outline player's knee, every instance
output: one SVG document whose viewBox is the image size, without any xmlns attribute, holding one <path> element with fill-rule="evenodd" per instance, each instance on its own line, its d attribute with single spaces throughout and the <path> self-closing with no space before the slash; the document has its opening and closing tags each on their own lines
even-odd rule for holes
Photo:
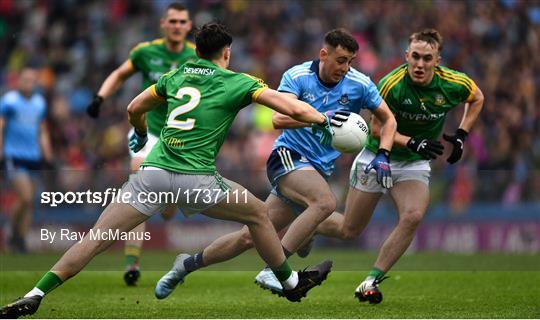
<svg viewBox="0 0 540 320">
<path fill-rule="evenodd" d="M 262 202 L 259 203 L 261 204 L 256 205 L 254 209 L 251 211 L 249 215 L 245 217 L 246 221 L 244 222 L 248 225 L 252 224 L 256 224 L 258 225 L 266 223 L 269 221 L 268 214 L 268 209 L 266 205 Z"/>
<path fill-rule="evenodd" d="M 421 222 L 423 218 L 424 214 L 424 212 L 419 209 L 413 208 L 405 211 L 401 216 L 399 223 L 405 226 L 413 229 L 417 227 Z"/>
<path fill-rule="evenodd" d="M 344 240 L 348 241 L 353 240 L 359 236 L 360 230 L 356 228 L 347 227 L 343 227 L 341 230 L 340 235 L 341 235 L 341 239 Z"/>
<path fill-rule="evenodd" d="M 239 239 L 239 245 L 246 250 L 251 248 L 254 246 L 253 243 L 249 230 L 247 227 L 245 227 L 239 232 L 241 233 Z"/>
<path fill-rule="evenodd" d="M 318 216 L 319 222 L 321 222 L 329 216 L 335 211 L 337 206 L 337 202 L 333 194 L 329 193 L 331 194 L 326 194 L 317 198 L 313 199 L 313 201 L 311 205 L 317 208 Z"/>
</svg>

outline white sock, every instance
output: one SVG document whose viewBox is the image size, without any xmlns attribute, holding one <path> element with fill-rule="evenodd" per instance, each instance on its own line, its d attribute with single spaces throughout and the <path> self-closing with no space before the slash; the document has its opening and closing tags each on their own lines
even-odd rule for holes
<svg viewBox="0 0 540 320">
<path fill-rule="evenodd" d="M 30 297 L 38 295 L 42 297 L 46 294 L 41 290 L 36 287 L 35 286 L 32 290 L 27 293 L 24 297 Z"/>
<path fill-rule="evenodd" d="M 299 281 L 297 272 L 295 271 L 293 271 L 290 276 L 289 278 L 284 281 L 281 281 L 282 284 L 284 289 L 288 290 L 292 289 L 296 287 Z"/>
</svg>

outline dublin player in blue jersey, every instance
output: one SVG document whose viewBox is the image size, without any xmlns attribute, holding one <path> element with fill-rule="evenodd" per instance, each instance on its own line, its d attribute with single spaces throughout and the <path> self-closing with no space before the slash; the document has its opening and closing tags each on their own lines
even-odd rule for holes
<svg viewBox="0 0 540 320">
<path fill-rule="evenodd" d="M 19 201 L 12 215 L 11 228 L 11 236 L 9 240 L 10 249 L 16 252 L 26 252 L 25 236 L 30 224 L 34 188 L 31 176 L 37 173 L 45 159 L 49 163 L 52 159 L 51 146 L 47 129 L 44 120 L 46 109 L 46 103 L 44 97 L 35 91 L 38 78 L 37 70 L 27 67 L 20 72 L 18 89 L 7 92 L 0 99 L 0 162 L 14 190 L 17 194 Z"/>
<path fill-rule="evenodd" d="M 281 241 L 285 253 L 288 257 L 297 250 L 307 238 L 311 236 L 318 224 L 328 217 L 336 209 L 336 200 L 327 182 L 334 168 L 334 162 L 341 154 L 330 147 L 321 145 L 321 138 L 317 127 L 311 128 L 286 116 L 275 113 L 272 120 L 275 128 L 284 130 L 275 143 L 267 164 L 267 174 L 274 189 L 265 202 L 269 208 L 269 216 L 277 231 L 289 226 L 289 230 Z M 290 69 L 284 74 L 278 90 L 292 97 L 306 102 L 332 119 L 333 125 L 340 126 L 350 112 L 358 112 L 363 108 L 368 108 L 381 123 L 381 141 L 379 150 L 369 167 L 377 171 L 382 187 L 391 188 L 390 170 L 388 159 L 396 129 L 396 122 L 389 108 L 380 96 L 376 87 L 368 77 L 350 66 L 358 51 L 358 45 L 354 38 L 344 29 L 335 29 L 325 34 L 324 45 L 319 54 L 319 59 L 298 65 Z M 161 298 L 168 296 L 187 274 L 205 266 L 228 260 L 254 246 L 246 226 L 242 230 L 223 236 L 212 243 L 201 252 L 193 255 L 181 254 L 177 257 L 172 270 L 160 279 L 156 287 L 156 297 Z"/>
</svg>

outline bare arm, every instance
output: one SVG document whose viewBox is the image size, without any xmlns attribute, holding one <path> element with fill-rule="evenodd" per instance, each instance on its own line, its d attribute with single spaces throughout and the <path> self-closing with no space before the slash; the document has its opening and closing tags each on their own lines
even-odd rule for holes
<svg viewBox="0 0 540 320">
<path fill-rule="evenodd" d="M 44 158 L 46 161 L 50 162 L 53 160 L 53 156 L 50 138 L 48 128 L 45 121 L 41 121 L 40 126 L 40 144 Z"/>
<path fill-rule="evenodd" d="M 272 89 L 266 89 L 256 98 L 256 102 L 267 106 L 277 112 L 287 116 L 295 120 L 307 124 L 302 126 L 307 126 L 312 123 L 317 123 L 322 124 L 325 120 L 325 116 L 308 104 L 293 97 L 295 95 L 282 93 Z"/>
<path fill-rule="evenodd" d="M 295 120 L 288 116 L 281 113 L 275 112 L 274 112 L 272 116 L 272 122 L 275 129 L 279 129 L 298 128 L 305 127 L 309 126 L 309 124 Z M 298 99 L 297 96 L 291 93 L 282 92 L 281 94 L 287 95 L 287 96 L 292 98 L 293 99 Z"/>
<path fill-rule="evenodd" d="M 377 122 L 377 128 L 374 127 L 372 121 L 372 133 L 374 137 L 380 141 L 379 147 L 386 150 L 390 151 L 394 143 L 394 138 L 396 135 L 397 123 L 393 114 L 384 100 L 382 100 L 380 104 L 377 108 L 372 111 L 374 116 L 372 120 Z"/>
<path fill-rule="evenodd" d="M 147 132 L 146 118 L 145 114 L 155 108 L 160 104 L 164 102 L 164 98 L 159 96 L 155 91 L 155 85 L 152 85 L 141 93 L 131 101 L 127 108 L 129 122 L 135 129 L 139 134 L 146 134 Z"/>
<path fill-rule="evenodd" d="M 115 93 L 129 77 L 133 75 L 137 71 L 133 67 L 130 60 L 126 60 L 123 64 L 113 71 L 105 80 L 98 91 L 97 95 L 105 99 Z"/>
<path fill-rule="evenodd" d="M 469 133 L 472 127 L 483 107 L 484 97 L 482 91 L 477 87 L 475 91 L 471 101 L 465 103 L 465 107 L 463 117 L 459 126 L 459 128 Z"/>
</svg>

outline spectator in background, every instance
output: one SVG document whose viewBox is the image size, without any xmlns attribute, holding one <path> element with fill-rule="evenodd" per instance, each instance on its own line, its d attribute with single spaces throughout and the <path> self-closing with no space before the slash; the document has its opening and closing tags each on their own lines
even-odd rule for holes
<svg viewBox="0 0 540 320">
<path fill-rule="evenodd" d="M 42 167 L 43 162 L 52 163 L 53 156 L 47 127 L 45 123 L 46 103 L 43 95 L 35 91 L 38 79 L 37 69 L 26 67 L 20 72 L 18 88 L 3 95 L 0 100 L 0 162 L 2 162 L 2 170 L 6 170 L 7 176 L 19 199 L 11 218 L 11 235 L 9 242 L 12 251 L 23 253 L 27 251 L 25 237 L 29 229 L 35 188 L 32 179 Z"/>
</svg>

